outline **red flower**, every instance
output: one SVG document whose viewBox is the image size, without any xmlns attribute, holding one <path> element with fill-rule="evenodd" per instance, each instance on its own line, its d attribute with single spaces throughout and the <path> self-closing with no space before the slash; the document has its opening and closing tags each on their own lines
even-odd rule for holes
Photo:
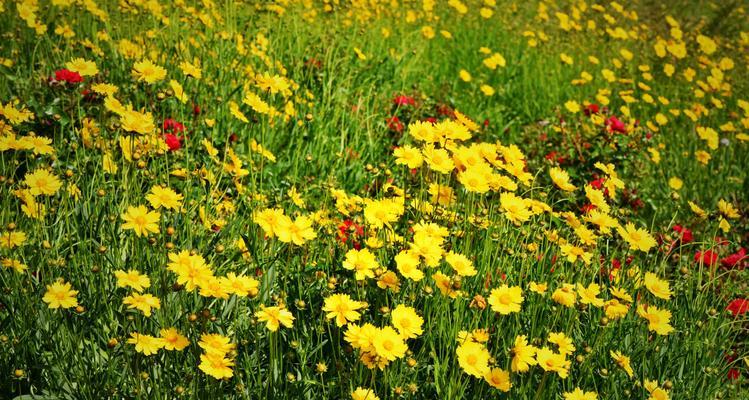
<svg viewBox="0 0 749 400">
<path fill-rule="evenodd" d="M 730 302 L 726 309 L 732 313 L 734 317 L 741 315 L 749 311 L 749 300 L 745 299 L 737 298 Z"/>
<path fill-rule="evenodd" d="M 62 69 L 55 71 L 55 80 L 68 83 L 78 83 L 83 82 L 83 78 L 78 72 L 74 72 L 67 69 Z"/>
<path fill-rule="evenodd" d="M 614 132 L 625 134 L 627 133 L 626 126 L 626 125 L 615 116 L 610 116 L 606 121 L 606 126 L 608 127 L 609 131 Z"/>
<path fill-rule="evenodd" d="M 584 112 L 586 116 L 590 116 L 592 114 L 598 114 L 599 110 L 599 106 L 596 104 L 592 103 L 588 105 L 585 108 Z"/>
<path fill-rule="evenodd" d="M 745 266 L 745 261 L 749 259 L 746 254 L 746 250 L 744 248 L 740 248 L 737 252 L 727 256 L 720 260 L 721 263 L 724 268 L 734 268 L 743 269 Z"/>
<path fill-rule="evenodd" d="M 679 225 L 674 225 L 673 230 L 680 234 L 680 238 L 679 240 L 683 243 L 688 243 L 692 242 L 693 238 L 693 236 L 692 231 Z"/>
<path fill-rule="evenodd" d="M 185 126 L 181 123 L 176 121 L 176 120 L 169 118 L 168 118 L 164 120 L 163 125 L 162 127 L 164 132 L 169 133 L 177 133 L 177 134 L 181 133 L 185 130 Z"/>
<path fill-rule="evenodd" d="M 398 95 L 393 99 L 393 103 L 397 106 L 415 106 L 415 101 L 412 97 L 404 95 Z"/>
<path fill-rule="evenodd" d="M 428 122 L 434 124 L 438 123 L 437 122 L 437 118 L 433 117 L 428 117 L 424 119 L 424 122 Z"/>
<path fill-rule="evenodd" d="M 403 131 L 404 126 L 397 116 L 393 116 L 393 117 L 386 119 L 387 125 L 390 130 L 400 133 Z"/>
<path fill-rule="evenodd" d="M 358 250 L 362 246 L 358 243 L 357 239 L 364 235 L 363 227 L 355 223 L 351 220 L 346 220 L 338 226 L 338 238 L 341 243 L 347 243 L 349 239 L 351 239 L 355 248 Z"/>
<path fill-rule="evenodd" d="M 583 214 L 587 214 L 591 211 L 596 209 L 597 208 L 595 205 L 591 204 L 587 204 L 581 207 L 581 211 Z"/>
<path fill-rule="evenodd" d="M 164 133 L 164 139 L 170 151 L 175 151 L 180 149 L 181 147 L 181 142 L 183 138 L 179 136 L 170 133 L 166 133 L 165 135 Z"/>
<path fill-rule="evenodd" d="M 727 378 L 730 380 L 735 380 L 739 378 L 741 374 L 739 370 L 735 368 L 730 368 L 727 374 Z"/>
<path fill-rule="evenodd" d="M 707 250 L 703 252 L 699 251 L 696 253 L 694 258 L 696 263 L 702 263 L 706 265 L 711 266 L 717 262 L 719 257 L 717 253 L 716 253 L 711 250 Z"/>
</svg>

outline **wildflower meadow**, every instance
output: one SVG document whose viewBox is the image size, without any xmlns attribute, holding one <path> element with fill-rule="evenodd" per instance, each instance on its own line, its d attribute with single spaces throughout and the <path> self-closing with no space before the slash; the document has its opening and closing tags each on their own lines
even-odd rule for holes
<svg viewBox="0 0 749 400">
<path fill-rule="evenodd" d="M 742 0 L 599 1 L 573 0 L 0 0 L 0 399 L 297 399 L 748 400 L 749 390 L 749 3 Z"/>
</svg>

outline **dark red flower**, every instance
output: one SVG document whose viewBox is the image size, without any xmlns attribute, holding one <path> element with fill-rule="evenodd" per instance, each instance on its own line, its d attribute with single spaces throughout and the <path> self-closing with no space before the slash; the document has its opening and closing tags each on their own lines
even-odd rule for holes
<svg viewBox="0 0 749 400">
<path fill-rule="evenodd" d="M 583 214 L 587 214 L 591 211 L 595 210 L 597 208 L 595 205 L 591 204 L 587 204 L 581 207 L 581 211 Z"/>
<path fill-rule="evenodd" d="M 727 306 L 726 310 L 730 311 L 734 317 L 742 315 L 748 311 L 749 311 L 749 300 L 740 298 L 736 298 Z"/>
<path fill-rule="evenodd" d="M 202 111 L 199 105 L 198 104 L 194 104 L 193 107 L 193 114 L 197 116 L 198 115 L 200 115 Z"/>
<path fill-rule="evenodd" d="M 171 118 L 168 118 L 164 120 L 162 128 L 165 133 L 173 133 L 177 134 L 181 133 L 185 130 L 185 126 L 181 123 Z"/>
<path fill-rule="evenodd" d="M 730 368 L 727 374 L 727 378 L 730 380 L 734 380 L 739 379 L 739 378 L 741 374 L 739 370 L 735 368 Z"/>
<path fill-rule="evenodd" d="M 415 101 L 412 97 L 404 95 L 399 95 L 394 97 L 393 102 L 396 106 L 415 106 Z"/>
<path fill-rule="evenodd" d="M 390 130 L 400 133 L 403 131 L 404 127 L 403 123 L 401 122 L 397 116 L 393 116 L 393 117 L 386 119 L 387 125 Z"/>
<path fill-rule="evenodd" d="M 433 124 L 437 123 L 437 118 L 433 117 L 428 117 L 424 119 L 424 122 L 428 122 Z"/>
<path fill-rule="evenodd" d="M 55 72 L 55 80 L 62 82 L 69 83 L 78 83 L 83 82 L 83 78 L 78 72 L 74 72 L 67 69 L 61 69 L 56 71 Z"/>
<path fill-rule="evenodd" d="M 364 234 L 363 226 L 357 224 L 351 220 L 344 220 L 338 227 L 338 238 L 341 243 L 347 243 L 350 239 L 352 242 L 354 247 L 358 250 L 361 246 L 358 241 Z"/>
<path fill-rule="evenodd" d="M 488 128 L 490 124 L 490 120 L 488 118 L 484 120 L 483 125 L 484 128 Z"/>
<path fill-rule="evenodd" d="M 718 261 L 718 254 L 709 249 L 705 251 L 699 251 L 696 253 L 694 258 L 696 263 L 702 263 L 706 265 L 710 266 L 714 264 Z"/>
<path fill-rule="evenodd" d="M 590 116 L 592 114 L 598 114 L 599 110 L 599 106 L 596 104 L 592 103 L 588 105 L 585 108 L 584 112 L 586 116 Z"/>
<path fill-rule="evenodd" d="M 683 244 L 692 242 L 693 238 L 693 236 L 692 231 L 679 225 L 675 225 L 673 228 L 674 231 L 680 234 L 680 239 L 679 239 Z"/>
<path fill-rule="evenodd" d="M 606 125 L 610 132 L 615 132 L 625 134 L 627 133 L 626 126 L 626 125 L 615 116 L 610 116 L 606 121 Z"/>
<path fill-rule="evenodd" d="M 727 256 L 720 260 L 721 264 L 724 268 L 733 268 L 744 269 L 746 262 L 749 258 L 746 253 L 746 251 L 742 246 L 737 252 Z"/>
<path fill-rule="evenodd" d="M 164 138 L 165 142 L 169 148 L 170 151 L 175 151 L 180 149 L 181 147 L 181 142 L 183 138 L 179 136 L 170 133 L 166 133 L 165 135 L 164 133 Z"/>
</svg>

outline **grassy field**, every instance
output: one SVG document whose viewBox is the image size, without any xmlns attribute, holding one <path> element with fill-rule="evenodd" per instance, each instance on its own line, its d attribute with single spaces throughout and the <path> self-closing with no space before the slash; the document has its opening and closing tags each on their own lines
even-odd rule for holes
<svg viewBox="0 0 749 400">
<path fill-rule="evenodd" d="M 749 218 L 749 4 L 741 1 L 423 1 L 43 0 L 0 1 L 0 399 L 463 399 L 737 399 L 749 399 Z"/>
</svg>

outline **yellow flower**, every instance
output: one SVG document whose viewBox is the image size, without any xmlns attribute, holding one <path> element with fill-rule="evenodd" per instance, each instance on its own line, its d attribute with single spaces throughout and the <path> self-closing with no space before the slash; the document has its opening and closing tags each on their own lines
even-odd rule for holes
<svg viewBox="0 0 749 400">
<path fill-rule="evenodd" d="M 282 324 L 285 328 L 291 328 L 293 325 L 294 318 L 291 312 L 289 312 L 284 306 L 277 306 L 267 307 L 261 304 L 261 309 L 254 314 L 260 322 L 266 322 L 266 328 L 272 332 L 276 332 Z"/>
<path fill-rule="evenodd" d="M 562 190 L 564 191 L 571 192 L 577 189 L 574 185 L 570 183 L 568 173 L 560 168 L 556 167 L 549 170 L 550 176 L 554 184 Z"/>
<path fill-rule="evenodd" d="M 549 286 L 545 283 L 530 282 L 529 286 L 529 290 L 538 294 L 543 295 L 545 294 Z"/>
<path fill-rule="evenodd" d="M 325 298 L 322 310 L 327 313 L 326 316 L 327 319 L 335 319 L 337 327 L 341 327 L 350 322 L 357 321 L 362 315 L 356 311 L 367 306 L 366 303 L 353 300 L 346 294 L 335 294 Z"/>
<path fill-rule="evenodd" d="M 459 76 L 462 81 L 466 82 L 470 82 L 472 78 L 470 73 L 464 69 L 461 69 L 459 72 Z"/>
<path fill-rule="evenodd" d="M 120 216 L 125 222 L 122 226 L 123 229 L 130 229 L 134 230 L 137 236 L 146 236 L 150 233 L 159 233 L 159 228 L 158 223 L 160 219 L 160 213 L 156 211 L 150 211 L 144 206 L 140 206 L 134 207 L 130 206 L 125 213 Z"/>
<path fill-rule="evenodd" d="M 78 302 L 76 297 L 79 291 L 72 289 L 72 285 L 60 279 L 52 284 L 46 286 L 46 291 L 42 299 L 46 303 L 50 309 L 54 309 L 61 308 L 65 309 L 78 306 Z"/>
<path fill-rule="evenodd" d="M 144 294 L 136 293 L 123 298 L 123 304 L 128 305 L 128 309 L 132 309 L 132 308 L 140 310 L 146 317 L 150 317 L 152 314 L 152 309 L 160 309 L 160 300 L 156 297 L 150 294 Z"/>
<path fill-rule="evenodd" d="M 532 214 L 528 208 L 526 202 L 521 198 L 509 192 L 505 192 L 500 195 L 500 206 L 504 212 L 505 217 L 512 222 L 517 225 L 528 220 Z"/>
<path fill-rule="evenodd" d="M 399 147 L 394 150 L 394 155 L 396 158 L 395 163 L 401 165 L 405 165 L 412 169 L 419 168 L 423 162 L 423 158 L 419 150 L 409 145 L 405 145 Z"/>
<path fill-rule="evenodd" d="M 218 334 L 202 334 L 198 343 L 198 346 L 203 349 L 205 353 L 220 356 L 224 356 L 236 349 L 236 344 L 230 342 L 228 337 Z"/>
<path fill-rule="evenodd" d="M 304 243 L 317 237 L 317 235 L 312 225 L 312 219 L 307 216 L 298 216 L 293 222 L 288 218 L 281 218 L 280 223 L 274 232 L 276 233 L 280 241 L 286 243 L 292 243 L 299 246 L 303 245 Z"/>
<path fill-rule="evenodd" d="M 166 209 L 178 209 L 182 206 L 181 202 L 183 198 L 182 194 L 178 194 L 170 188 L 156 185 L 151 188 L 150 193 L 146 195 L 146 198 L 154 209 L 162 207 Z"/>
<path fill-rule="evenodd" d="M 451 251 L 445 255 L 445 260 L 455 271 L 458 275 L 463 276 L 474 276 L 477 272 L 473 264 L 466 256 L 461 254 L 455 253 Z"/>
<path fill-rule="evenodd" d="M 579 103 L 575 102 L 577 101 L 570 100 L 565 103 L 565 108 L 571 113 L 577 113 L 581 110 Z"/>
<path fill-rule="evenodd" d="M 536 365 L 535 355 L 537 351 L 537 348 L 528 344 L 527 337 L 524 335 L 520 335 L 515 338 L 513 347 L 511 352 L 513 356 L 511 362 L 511 368 L 513 372 L 524 372 L 528 371 L 530 366 Z"/>
<path fill-rule="evenodd" d="M 0 237 L 0 248 L 7 248 L 12 249 L 19 246 L 23 245 L 26 240 L 27 236 L 25 232 L 15 230 L 3 233 Z"/>
<path fill-rule="evenodd" d="M 717 204 L 719 212 L 724 216 L 729 219 L 738 219 L 740 216 L 740 214 L 733 204 L 726 201 L 722 199 L 720 199 Z"/>
<path fill-rule="evenodd" d="M 117 279 L 117 287 L 132 287 L 135 291 L 140 292 L 144 289 L 150 287 L 151 284 L 148 275 L 142 274 L 138 271 L 133 269 L 131 269 L 126 272 L 122 270 L 118 270 L 114 271 L 115 276 Z"/>
<path fill-rule="evenodd" d="M 619 227 L 618 231 L 622 238 L 629 243 L 630 247 L 634 250 L 639 250 L 645 252 L 647 252 L 658 244 L 653 237 L 644 229 L 637 229 L 633 223 L 628 223 L 625 228 Z"/>
<path fill-rule="evenodd" d="M 152 61 L 145 59 L 134 64 L 132 71 L 133 76 L 139 81 L 143 81 L 149 84 L 153 84 L 162 80 L 166 77 L 167 71 L 162 67 L 153 63 Z"/>
<path fill-rule="evenodd" d="M 522 294 L 522 289 L 517 286 L 509 287 L 505 284 L 498 288 L 493 289 L 490 294 L 488 301 L 492 310 L 501 314 L 506 315 L 515 312 L 520 312 L 524 298 Z"/>
<path fill-rule="evenodd" d="M 207 353 L 208 354 L 200 354 L 200 360 L 199 369 L 208 375 L 216 379 L 227 379 L 233 377 L 233 370 L 230 368 L 235 365 L 234 361 L 225 357 L 224 355 Z"/>
<path fill-rule="evenodd" d="M 374 270 L 380 267 L 376 259 L 374 254 L 365 248 L 361 250 L 351 249 L 346 254 L 346 258 L 343 262 L 343 267 L 346 269 L 355 271 L 355 280 L 363 280 L 367 278 L 374 278 Z"/>
<path fill-rule="evenodd" d="M 584 392 L 579 388 L 575 388 L 575 390 L 571 392 L 567 392 L 563 394 L 564 400 L 598 400 L 598 395 L 594 392 Z"/>
<path fill-rule="evenodd" d="M 130 106 L 120 111 L 120 124 L 123 130 L 138 133 L 144 135 L 148 135 L 154 132 L 156 130 L 151 112 L 143 113 L 133 110 Z M 123 138 L 132 143 L 133 139 L 131 138 Z"/>
<path fill-rule="evenodd" d="M 553 332 L 549 334 L 548 341 L 550 343 L 557 345 L 559 353 L 563 355 L 569 355 L 573 353 L 576 349 L 571 338 L 567 337 L 564 333 L 560 332 Z"/>
<path fill-rule="evenodd" d="M 549 372 L 555 372 L 563 379 L 567 377 L 571 363 L 563 354 L 556 354 L 546 347 L 544 347 L 537 350 L 536 355 L 536 361 L 543 370 Z"/>
<path fill-rule="evenodd" d="M 614 360 L 618 366 L 624 370 L 631 379 L 633 376 L 633 370 L 631 366 L 630 359 L 629 357 L 624 355 L 618 351 L 610 351 L 610 355 Z"/>
<path fill-rule="evenodd" d="M 419 256 L 412 251 L 408 250 L 402 250 L 399 254 L 395 256 L 396 265 L 399 272 L 405 277 L 417 282 L 424 278 L 424 273 L 419 269 L 420 261 Z"/>
<path fill-rule="evenodd" d="M 254 278 L 242 275 L 237 276 L 234 272 L 230 272 L 222 279 L 222 283 L 227 293 L 232 293 L 238 296 L 243 297 L 249 296 L 253 297 L 258 294 L 259 282 Z"/>
<path fill-rule="evenodd" d="M 500 368 L 493 368 L 488 372 L 484 376 L 485 381 L 491 386 L 496 388 L 504 392 L 509 392 L 512 386 L 509 372 Z"/>
<path fill-rule="evenodd" d="M 660 335 L 667 335 L 675 329 L 670 325 L 671 311 L 664 309 L 660 309 L 654 306 L 645 306 L 640 304 L 637 309 L 638 315 L 649 321 L 648 329 L 655 332 Z"/>
<path fill-rule="evenodd" d="M 38 169 L 33 172 L 27 173 L 24 179 L 24 184 L 29 187 L 29 191 L 33 196 L 42 195 L 55 195 L 62 185 L 61 181 L 56 176 L 45 169 Z"/>
<path fill-rule="evenodd" d="M 670 299 L 672 293 L 670 289 L 668 281 L 663 280 L 659 279 L 656 275 L 650 272 L 646 272 L 644 280 L 644 283 L 647 289 L 655 296 L 659 298 L 667 300 Z"/>
<path fill-rule="evenodd" d="M 351 393 L 352 400 L 381 400 L 376 395 L 372 389 L 367 389 L 358 387 L 355 391 Z"/>
<path fill-rule="evenodd" d="M 680 190 L 683 186 L 683 181 L 677 177 L 673 177 L 669 179 L 668 183 L 670 188 L 674 190 Z"/>
<path fill-rule="evenodd" d="M 423 318 L 418 315 L 415 309 L 401 304 L 396 307 L 391 313 L 391 318 L 392 324 L 402 337 L 408 339 L 417 337 L 423 333 L 422 324 L 423 326 Z"/>
<path fill-rule="evenodd" d="M 600 287 L 598 284 L 594 283 L 589 284 L 587 288 L 582 285 L 578 283 L 577 286 L 577 291 L 580 298 L 580 304 L 590 304 L 596 307 L 600 307 L 604 304 L 603 300 L 597 297 L 600 293 Z"/>
<path fill-rule="evenodd" d="M 487 374 L 490 370 L 488 363 L 490 355 L 486 348 L 481 344 L 471 341 L 465 341 L 456 350 L 460 367 L 468 374 L 476 377 L 481 378 Z"/>
<path fill-rule="evenodd" d="M 189 345 L 189 341 L 186 337 L 182 335 L 174 328 L 170 328 L 166 329 L 160 329 L 160 336 L 163 340 L 163 348 L 167 350 L 174 350 L 181 351 Z"/>
<path fill-rule="evenodd" d="M 707 152 L 702 150 L 697 150 L 694 154 L 698 162 L 699 162 L 704 165 L 708 164 L 711 158 L 711 154 Z"/>
<path fill-rule="evenodd" d="M 97 67 L 95 62 L 86 60 L 82 58 L 76 58 L 64 64 L 69 71 L 78 72 L 82 76 L 92 76 L 96 75 L 99 71 Z"/>
<path fill-rule="evenodd" d="M 392 361 L 398 358 L 402 358 L 405 354 L 408 348 L 404 341 L 402 336 L 398 334 L 396 330 L 389 326 L 379 329 L 373 341 L 373 346 L 377 355 L 378 356 L 389 361 Z"/>
<path fill-rule="evenodd" d="M 136 351 L 143 354 L 147 356 L 152 355 L 157 353 L 159 349 L 163 348 L 164 342 L 162 338 L 159 338 L 148 335 L 140 334 L 135 332 L 131 332 L 130 336 L 132 337 L 126 341 L 130 344 L 134 344 Z"/>
<path fill-rule="evenodd" d="M 179 67 L 186 76 L 190 76 L 195 78 L 199 80 L 202 76 L 202 71 L 200 67 L 193 64 L 187 61 L 184 61 L 179 64 Z"/>
<path fill-rule="evenodd" d="M 573 307 L 577 300 L 577 296 L 574 290 L 574 286 L 570 284 L 565 283 L 562 287 L 555 290 L 552 294 L 552 300 L 561 305 L 568 307 Z"/>
<path fill-rule="evenodd" d="M 446 174 L 451 173 L 455 166 L 448 152 L 444 149 L 435 149 L 434 146 L 428 145 L 422 149 L 423 157 L 431 169 L 442 174 Z"/>
</svg>

